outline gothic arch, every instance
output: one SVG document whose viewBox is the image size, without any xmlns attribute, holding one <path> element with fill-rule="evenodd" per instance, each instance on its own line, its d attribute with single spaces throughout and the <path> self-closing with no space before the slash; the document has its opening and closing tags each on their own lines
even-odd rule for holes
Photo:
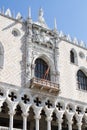
<svg viewBox="0 0 87 130">
<path fill-rule="evenodd" d="M 5 101 L 4 101 L 1 106 L 0 117 L 0 126 L 10 127 L 9 126 L 9 112 L 10 110 L 7 102 Z M 1 117 L 1 115 L 2 115 L 2 116 Z"/>
<path fill-rule="evenodd" d="M 32 63 L 33 64 L 34 64 L 36 59 L 40 58 L 44 60 L 48 65 L 49 67 L 50 65 L 51 72 L 54 71 L 54 64 L 52 60 L 53 59 L 50 59 L 47 55 L 43 54 L 44 55 L 37 55 L 34 59 Z"/>
<path fill-rule="evenodd" d="M 0 68 L 2 68 L 4 63 L 4 49 L 2 43 L 0 41 Z"/>
<path fill-rule="evenodd" d="M 35 77 L 35 72 L 34 74 L 35 70 L 35 61 L 40 58 L 41 59 L 46 62 L 47 65 L 50 71 L 49 70 L 50 74 L 50 80 L 53 81 L 55 80 L 55 76 L 54 75 L 55 69 L 53 60 L 49 57 L 47 55 L 43 54 L 44 55 L 39 55 L 35 56 L 31 64 L 32 65 L 32 69 L 31 73 L 32 77 Z"/>
<path fill-rule="evenodd" d="M 82 66 L 77 70 L 81 70 L 87 77 L 87 68 L 83 66 Z"/>
</svg>

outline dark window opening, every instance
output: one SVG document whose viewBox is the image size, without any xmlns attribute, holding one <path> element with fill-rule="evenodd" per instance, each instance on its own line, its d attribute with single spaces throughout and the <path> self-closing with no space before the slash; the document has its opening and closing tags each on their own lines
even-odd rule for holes
<svg viewBox="0 0 87 130">
<path fill-rule="evenodd" d="M 18 105 L 17 106 L 15 110 L 15 112 L 13 124 L 13 128 L 17 128 L 22 129 L 23 127 L 23 120 L 21 107 Z"/>
<path fill-rule="evenodd" d="M 43 60 L 39 58 L 39 59 L 36 60 L 35 63 L 36 64 L 35 69 L 35 76 L 38 78 L 49 80 L 50 80 L 50 69 L 46 62 Z"/>
<path fill-rule="evenodd" d="M 70 54 L 70 61 L 73 63 L 75 63 L 75 55 L 73 51 L 71 49 Z"/>
<path fill-rule="evenodd" d="M 0 126 L 7 127 L 9 127 L 9 118 L 4 117 L 0 117 Z"/>
<path fill-rule="evenodd" d="M 87 77 L 80 69 L 77 73 L 78 88 L 80 89 L 87 90 Z"/>
</svg>

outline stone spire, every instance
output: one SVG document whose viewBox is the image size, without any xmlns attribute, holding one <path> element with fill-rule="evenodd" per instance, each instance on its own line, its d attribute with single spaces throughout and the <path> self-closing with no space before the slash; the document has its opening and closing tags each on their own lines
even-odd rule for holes
<svg viewBox="0 0 87 130">
<path fill-rule="evenodd" d="M 29 6 L 28 10 L 28 14 L 27 23 L 32 23 L 31 12 L 31 8 Z"/>
<path fill-rule="evenodd" d="M 22 16 L 19 11 L 16 16 L 16 19 L 21 20 L 22 18 Z"/>
<path fill-rule="evenodd" d="M 11 13 L 10 9 L 8 8 L 5 13 L 5 15 L 6 15 L 10 17 L 12 16 Z"/>
<path fill-rule="evenodd" d="M 3 15 L 4 13 L 4 7 L 3 5 L 1 12 Z"/>
<path fill-rule="evenodd" d="M 31 18 L 31 8 L 29 6 L 28 11 L 28 18 L 32 19 Z"/>
<path fill-rule="evenodd" d="M 57 26 L 56 17 L 54 20 L 54 30 L 57 31 Z"/>
</svg>

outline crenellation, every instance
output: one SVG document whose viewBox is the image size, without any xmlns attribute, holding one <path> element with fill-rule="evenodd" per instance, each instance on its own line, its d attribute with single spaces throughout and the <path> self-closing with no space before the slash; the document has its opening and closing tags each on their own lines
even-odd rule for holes
<svg viewBox="0 0 87 130">
<path fill-rule="evenodd" d="M 20 12 L 18 12 L 16 16 L 17 21 L 18 20 L 21 20 L 22 18 L 22 16 Z"/>
<path fill-rule="evenodd" d="M 12 15 L 10 9 L 8 8 L 5 13 L 5 15 L 9 16 L 7 17 L 12 17 Z"/>
</svg>

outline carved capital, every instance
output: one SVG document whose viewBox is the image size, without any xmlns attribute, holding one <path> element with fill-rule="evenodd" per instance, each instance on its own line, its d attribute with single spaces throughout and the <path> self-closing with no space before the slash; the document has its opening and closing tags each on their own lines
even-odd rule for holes
<svg viewBox="0 0 87 130">
<path fill-rule="evenodd" d="M 80 129 L 82 125 L 81 121 L 80 123 L 77 123 L 77 125 L 79 129 L 80 130 Z"/>
<path fill-rule="evenodd" d="M 34 119 L 38 119 L 38 120 L 42 117 L 40 115 L 36 115 L 35 114 Z"/>
<path fill-rule="evenodd" d="M 62 124 L 63 120 L 64 119 L 60 118 L 58 120 L 58 124 Z"/>
<path fill-rule="evenodd" d="M 24 117 L 26 117 L 30 114 L 26 113 L 23 113 L 22 116 Z"/>
<path fill-rule="evenodd" d="M 63 118 L 64 111 L 58 111 L 56 108 L 56 115 L 59 122 L 63 121 L 62 120 L 62 116 Z"/>
<path fill-rule="evenodd" d="M 48 117 L 47 116 L 46 121 L 50 121 L 51 123 L 52 117 Z"/>
<path fill-rule="evenodd" d="M 76 119 L 78 124 L 81 124 L 82 122 L 83 115 L 81 114 L 77 115 L 79 114 L 76 114 Z"/>
<path fill-rule="evenodd" d="M 9 110 L 8 114 L 11 116 L 14 116 L 15 114 L 15 110 L 14 112 L 10 112 Z"/>
<path fill-rule="evenodd" d="M 73 111 L 72 113 L 68 112 L 66 112 L 66 116 L 69 123 L 72 124 L 72 120 L 74 115 Z"/>
</svg>

